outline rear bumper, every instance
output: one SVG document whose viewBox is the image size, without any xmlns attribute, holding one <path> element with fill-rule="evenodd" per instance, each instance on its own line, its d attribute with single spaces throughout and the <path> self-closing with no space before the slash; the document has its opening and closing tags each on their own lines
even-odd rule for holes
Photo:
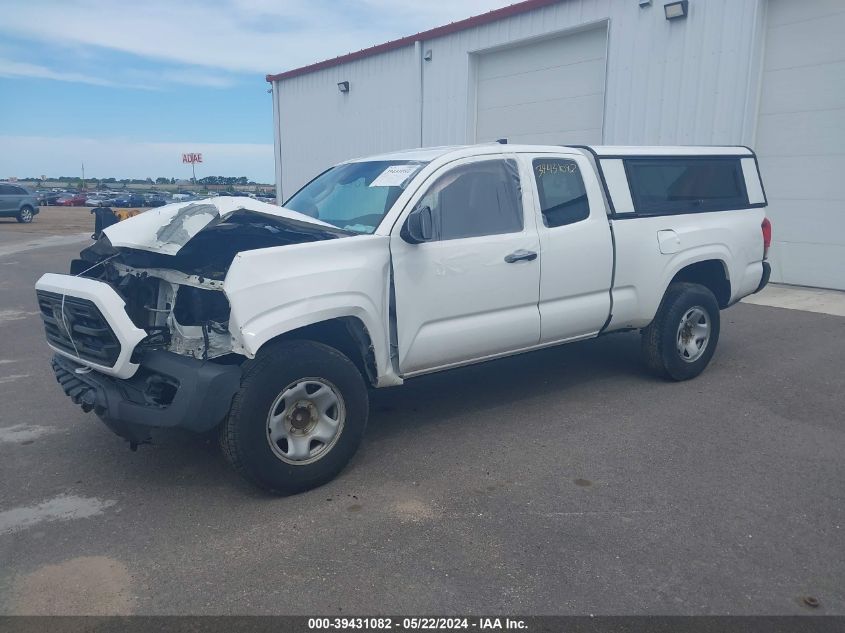
<svg viewBox="0 0 845 633">
<path fill-rule="evenodd" d="M 762 263 L 763 269 L 761 279 L 759 284 L 754 293 L 760 292 L 762 290 L 766 287 L 769 281 L 771 273 L 771 267 L 768 261 L 763 261 Z"/>
<path fill-rule="evenodd" d="M 163 351 L 146 352 L 138 372 L 129 379 L 119 379 L 92 370 L 58 354 L 53 357 L 52 365 L 56 377 L 66 394 L 86 411 L 94 410 L 111 430 L 133 443 L 148 441 L 151 428 L 180 428 L 195 432 L 208 431 L 221 422 L 228 413 L 232 398 L 240 387 L 241 370 L 239 366 L 215 364 Z"/>
</svg>

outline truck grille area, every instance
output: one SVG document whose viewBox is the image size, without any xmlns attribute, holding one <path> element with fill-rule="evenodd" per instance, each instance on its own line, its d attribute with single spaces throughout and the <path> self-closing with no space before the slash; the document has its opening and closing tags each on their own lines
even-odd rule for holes
<svg viewBox="0 0 845 633">
<path fill-rule="evenodd" d="M 39 290 L 36 293 L 47 340 L 54 347 L 79 358 L 102 366 L 113 367 L 121 352 L 120 343 L 103 315 L 92 301 L 67 295 L 60 294 Z"/>
</svg>

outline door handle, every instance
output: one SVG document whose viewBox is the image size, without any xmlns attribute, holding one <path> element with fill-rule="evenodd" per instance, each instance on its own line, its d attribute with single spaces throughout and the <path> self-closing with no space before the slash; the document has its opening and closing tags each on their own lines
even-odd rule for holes
<svg viewBox="0 0 845 633">
<path fill-rule="evenodd" d="M 508 263 L 513 263 L 521 261 L 531 261 L 537 259 L 537 253 L 535 252 L 521 249 L 509 254 L 504 257 L 504 261 Z"/>
</svg>

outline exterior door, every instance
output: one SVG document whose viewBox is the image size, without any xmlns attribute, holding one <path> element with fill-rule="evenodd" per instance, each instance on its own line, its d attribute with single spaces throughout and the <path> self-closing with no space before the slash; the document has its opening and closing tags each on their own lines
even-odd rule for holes
<svg viewBox="0 0 845 633">
<path fill-rule="evenodd" d="M 412 245 L 401 238 L 400 230 L 407 214 L 396 225 L 391 239 L 400 372 L 405 376 L 497 355 L 536 345 L 541 334 L 538 306 L 540 273 L 539 244 L 532 199 L 526 188 L 520 187 L 517 161 L 513 159 L 475 157 L 450 164 L 432 175 L 409 205 L 409 210 L 429 206 L 433 223 L 432 240 Z"/>
<path fill-rule="evenodd" d="M 537 222 L 541 245 L 541 271 L 539 309 L 541 317 L 541 342 L 548 343 L 590 336 L 598 333 L 609 315 L 613 260 L 613 245 L 604 201 L 592 168 L 587 159 L 580 154 L 558 155 L 549 154 L 531 155 L 523 154 L 520 158 L 526 162 L 533 179 L 533 191 L 540 214 Z"/>
<path fill-rule="evenodd" d="M 9 185 L 0 184 L 0 211 L 5 212 L 15 210 L 16 206 L 14 203 L 15 196 L 13 194 L 13 187 Z"/>
<path fill-rule="evenodd" d="M 766 5 L 767 23 L 755 146 L 769 205 L 765 212 L 773 224 L 773 241 L 769 256 L 772 266 L 771 281 L 845 290 L 845 191 L 840 180 L 845 167 L 845 2 L 833 0 L 770 0 Z"/>
</svg>

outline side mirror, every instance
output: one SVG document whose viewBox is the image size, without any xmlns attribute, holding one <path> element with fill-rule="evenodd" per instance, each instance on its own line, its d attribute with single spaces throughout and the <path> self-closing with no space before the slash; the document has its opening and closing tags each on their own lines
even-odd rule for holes
<svg viewBox="0 0 845 633">
<path fill-rule="evenodd" d="M 410 244 L 417 244 L 432 240 L 433 234 L 433 213 L 428 205 L 412 210 L 405 222 L 400 232 L 400 237 Z"/>
</svg>

